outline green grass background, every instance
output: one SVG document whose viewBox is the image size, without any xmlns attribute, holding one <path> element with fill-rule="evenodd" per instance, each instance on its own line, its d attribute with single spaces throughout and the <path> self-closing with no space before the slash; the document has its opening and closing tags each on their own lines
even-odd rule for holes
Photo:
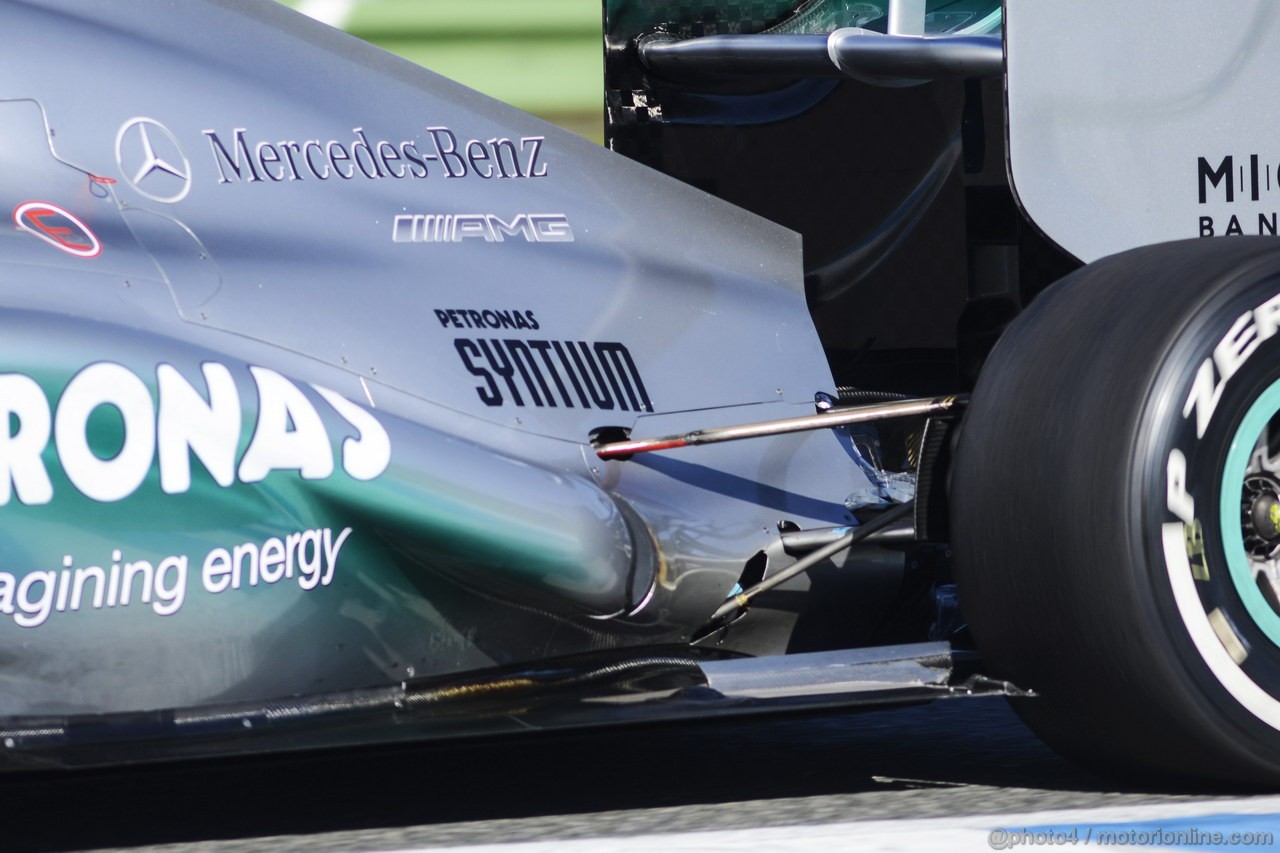
<svg viewBox="0 0 1280 853">
<path fill-rule="evenodd" d="M 600 0 L 355 0 L 344 30 L 466 85 L 531 112 L 596 141 L 601 141 L 603 86 Z M 306 0 L 279 0 L 294 8 L 306 8 Z"/>
</svg>

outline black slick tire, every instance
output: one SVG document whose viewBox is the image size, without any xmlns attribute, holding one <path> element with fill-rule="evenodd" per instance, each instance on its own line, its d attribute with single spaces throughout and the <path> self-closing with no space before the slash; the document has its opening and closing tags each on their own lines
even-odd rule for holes
<svg viewBox="0 0 1280 853">
<path fill-rule="evenodd" d="M 1265 519 L 1272 505 L 1241 490 L 1241 443 L 1274 448 L 1280 465 L 1280 418 L 1269 410 L 1280 394 L 1280 248 L 1275 240 L 1244 238 L 1179 242 L 1137 249 L 1093 263 L 1045 291 L 1004 336 L 985 365 L 960 429 L 951 481 L 952 535 L 962 607 L 989 673 L 1040 694 L 1014 703 L 1033 729 L 1061 752 L 1093 768 L 1168 784 L 1280 787 L 1280 602 L 1266 602 L 1267 577 L 1236 542 L 1242 536 L 1256 554 L 1280 553 L 1280 524 L 1273 532 Z"/>
</svg>

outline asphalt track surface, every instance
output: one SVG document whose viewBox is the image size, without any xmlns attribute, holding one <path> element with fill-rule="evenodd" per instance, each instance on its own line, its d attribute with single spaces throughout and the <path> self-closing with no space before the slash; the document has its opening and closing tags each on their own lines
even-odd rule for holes
<svg viewBox="0 0 1280 853">
<path fill-rule="evenodd" d="M 133 770 L 0 778 L 0 851 L 159 847 L 168 850 L 386 850 L 453 845 L 905 819 L 1208 800 L 1210 795 L 1118 787 L 1060 760 L 1029 733 L 1001 699 L 950 700 L 911 708 L 803 718 L 638 728 L 567 735 L 532 734 L 516 738 Z"/>
</svg>

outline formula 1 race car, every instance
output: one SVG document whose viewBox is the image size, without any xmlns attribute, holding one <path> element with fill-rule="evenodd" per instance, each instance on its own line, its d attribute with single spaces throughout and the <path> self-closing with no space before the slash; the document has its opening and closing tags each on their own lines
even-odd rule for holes
<svg viewBox="0 0 1280 853">
<path fill-rule="evenodd" d="M 0 752 L 8 769 L 83 765 L 1004 694 L 1054 747 L 1094 768 L 1190 781 L 1258 785 L 1280 783 L 1280 337 L 1280 162 L 1265 100 L 1280 16 L 1266 0 L 1240 0 L 1206 26 L 1191 0 L 605 0 L 605 150 L 267 0 L 10 0 L 0 6 L 0 192 L 13 220 L 0 241 L 4 309 L 0 321 Z"/>
</svg>

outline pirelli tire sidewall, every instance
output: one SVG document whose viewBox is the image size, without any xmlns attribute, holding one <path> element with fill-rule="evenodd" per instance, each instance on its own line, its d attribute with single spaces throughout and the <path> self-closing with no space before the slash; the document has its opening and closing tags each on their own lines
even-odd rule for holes
<svg viewBox="0 0 1280 853">
<path fill-rule="evenodd" d="M 1247 619 L 1247 607 L 1229 578 L 1220 512 L 1224 478 L 1232 441 L 1251 408 L 1280 377 L 1280 336 L 1256 313 L 1280 294 L 1280 240 L 1254 238 L 1185 241 L 1136 249 L 1092 263 L 1054 285 L 1035 300 L 1002 337 L 988 359 L 960 427 L 949 489 L 954 566 L 962 608 L 987 672 L 1038 694 L 1014 705 L 1036 732 L 1063 754 L 1101 770 L 1146 780 L 1264 785 L 1280 784 L 1280 718 L 1267 709 L 1280 709 L 1280 647 Z M 1242 669 L 1223 669 L 1221 640 L 1206 645 L 1205 623 L 1216 608 L 1251 650 Z M 1165 546 L 1198 522 L 1203 535 L 1206 581 L 1190 577 L 1190 559 Z M 1189 522 L 1170 510 L 1170 458 L 1177 476 L 1185 458 L 1186 500 L 1173 502 Z M 1214 409 L 1198 432 L 1195 395 L 1203 394 L 1207 369 Z"/>
<path fill-rule="evenodd" d="M 1236 470 L 1258 436 L 1259 413 L 1263 408 L 1262 429 L 1277 409 L 1271 406 L 1280 384 L 1280 272 L 1274 262 L 1231 274 L 1234 281 L 1214 295 L 1173 339 L 1152 384 L 1136 439 L 1130 507 L 1136 516 L 1131 527 L 1138 564 L 1146 568 L 1159 617 L 1168 635 L 1169 646 L 1196 688 L 1183 693 L 1182 717 L 1203 728 L 1198 734 L 1227 742 L 1263 763 L 1280 780 L 1280 647 L 1274 627 L 1258 619 L 1258 605 L 1241 581 L 1239 533 L 1242 477 L 1227 470 L 1233 458 Z M 1237 525 L 1236 542 L 1231 543 L 1231 524 Z"/>
</svg>

